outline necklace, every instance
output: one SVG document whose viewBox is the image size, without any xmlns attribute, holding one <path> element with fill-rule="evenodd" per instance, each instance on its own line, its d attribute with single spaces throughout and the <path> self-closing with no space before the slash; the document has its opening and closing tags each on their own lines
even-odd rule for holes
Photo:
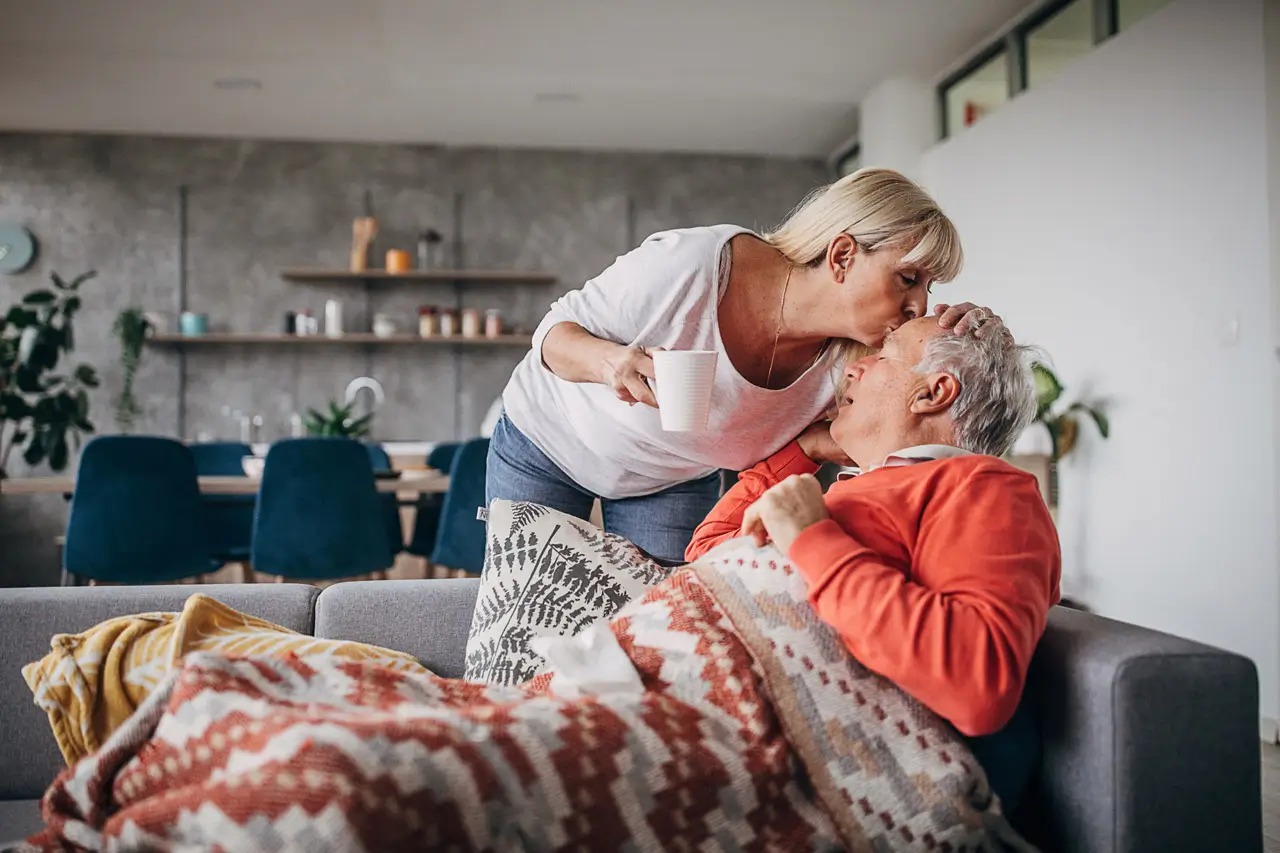
<svg viewBox="0 0 1280 853">
<path fill-rule="evenodd" d="M 771 352 L 771 356 L 767 373 L 766 382 L 766 387 L 770 387 L 773 368 L 783 320 L 786 296 L 793 269 L 793 267 L 789 262 L 786 276 L 780 299 L 777 324 Z"/>
</svg>

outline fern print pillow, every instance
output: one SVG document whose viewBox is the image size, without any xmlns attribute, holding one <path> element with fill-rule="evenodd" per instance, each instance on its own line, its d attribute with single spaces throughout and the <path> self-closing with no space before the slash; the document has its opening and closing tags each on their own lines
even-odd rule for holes
<svg viewBox="0 0 1280 853">
<path fill-rule="evenodd" d="M 465 676 L 466 680 L 508 685 L 520 684 L 539 674 L 546 662 L 530 648 L 531 639 L 542 636 L 574 636 L 598 621 L 608 620 L 631 600 L 641 598 L 647 589 L 667 578 L 673 569 L 658 564 L 625 538 L 605 532 L 586 521 L 537 504 L 498 499 L 489 506 L 486 555 L 477 602 L 467 644 Z"/>
</svg>

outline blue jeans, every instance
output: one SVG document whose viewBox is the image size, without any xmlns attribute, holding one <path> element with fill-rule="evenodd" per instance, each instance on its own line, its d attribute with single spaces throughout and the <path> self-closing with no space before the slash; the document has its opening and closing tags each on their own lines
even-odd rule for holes
<svg viewBox="0 0 1280 853">
<path fill-rule="evenodd" d="M 694 530 L 706 517 L 719 499 L 721 488 L 721 475 L 717 472 L 706 477 L 672 486 L 660 492 L 639 497 L 619 499 L 601 499 L 604 528 L 631 541 L 651 556 L 670 563 L 682 562 Z M 597 496 L 583 489 L 515 427 L 504 413 L 495 428 L 489 445 L 486 479 L 486 506 L 495 499 L 537 503 L 585 520 L 589 518 L 593 503 Z"/>
</svg>

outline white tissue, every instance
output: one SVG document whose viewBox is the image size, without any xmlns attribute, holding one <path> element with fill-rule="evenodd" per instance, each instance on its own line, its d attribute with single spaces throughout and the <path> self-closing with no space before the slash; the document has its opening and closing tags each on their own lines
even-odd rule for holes
<svg viewBox="0 0 1280 853">
<path fill-rule="evenodd" d="M 618 642 L 608 623 L 600 621 L 573 637 L 537 637 L 531 640 L 529 647 L 547 661 L 547 670 L 553 673 L 550 688 L 552 693 L 563 698 L 573 699 L 591 696 L 643 693 L 643 686 L 638 673 Z"/>
</svg>

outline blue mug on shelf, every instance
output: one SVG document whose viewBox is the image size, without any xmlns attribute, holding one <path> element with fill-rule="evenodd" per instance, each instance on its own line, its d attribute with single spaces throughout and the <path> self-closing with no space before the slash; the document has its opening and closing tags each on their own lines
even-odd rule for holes
<svg viewBox="0 0 1280 853">
<path fill-rule="evenodd" d="M 179 319 L 180 333 L 185 336 L 199 336 L 205 334 L 208 330 L 208 319 L 207 315 L 190 312 L 182 312 Z"/>
</svg>

